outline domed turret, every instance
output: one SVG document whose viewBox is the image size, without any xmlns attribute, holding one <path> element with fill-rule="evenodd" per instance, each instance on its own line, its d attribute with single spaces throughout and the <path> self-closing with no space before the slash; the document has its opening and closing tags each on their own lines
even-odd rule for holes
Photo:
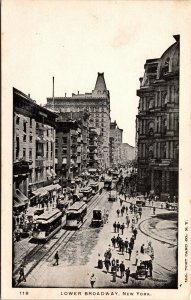
<svg viewBox="0 0 191 300">
<path fill-rule="evenodd" d="M 166 76 L 169 75 L 173 74 L 178 74 L 179 72 L 179 51 L 180 53 L 179 47 L 180 43 L 179 41 L 180 37 L 179 35 L 175 35 L 174 37 L 176 41 L 176 42 L 167 49 L 162 55 L 159 61 L 157 72 L 157 79 L 161 79 Z"/>
</svg>

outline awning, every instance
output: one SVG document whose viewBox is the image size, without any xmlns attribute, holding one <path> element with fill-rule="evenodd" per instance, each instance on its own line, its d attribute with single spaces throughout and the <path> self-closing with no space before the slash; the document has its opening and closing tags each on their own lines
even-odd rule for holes
<svg viewBox="0 0 191 300">
<path fill-rule="evenodd" d="M 37 190 L 32 192 L 34 194 L 40 196 L 44 196 L 48 194 L 48 191 L 44 188 L 43 187 L 38 189 Z"/>
<path fill-rule="evenodd" d="M 16 208 L 23 206 L 24 206 L 26 205 L 27 204 L 22 201 L 16 198 L 13 198 L 13 207 Z"/>
<path fill-rule="evenodd" d="M 59 184 L 55 184 L 54 187 L 56 190 L 61 189 L 61 186 Z"/>
<path fill-rule="evenodd" d="M 53 169 L 50 170 L 52 175 L 54 176 L 58 176 L 57 175 Z"/>
<path fill-rule="evenodd" d="M 24 202 L 25 203 L 30 200 L 18 189 L 16 189 L 13 194 L 13 197 L 19 200 L 20 201 Z"/>
<path fill-rule="evenodd" d="M 44 189 L 48 191 L 52 191 L 56 188 L 55 187 L 54 185 L 47 185 L 49 186 L 45 186 Z"/>
<path fill-rule="evenodd" d="M 52 177 L 52 175 L 48 169 L 46 170 L 47 176 L 48 177 Z"/>
</svg>

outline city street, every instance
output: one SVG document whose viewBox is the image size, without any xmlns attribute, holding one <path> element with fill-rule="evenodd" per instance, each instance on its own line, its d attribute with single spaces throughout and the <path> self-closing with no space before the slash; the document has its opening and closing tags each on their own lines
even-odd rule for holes
<svg viewBox="0 0 191 300">
<path fill-rule="evenodd" d="M 25 282 L 20 283 L 20 286 L 25 287 L 90 287 L 90 276 L 94 273 L 96 277 L 95 287 L 132 287 L 155 288 L 176 287 L 177 262 L 176 258 L 177 254 L 177 244 L 176 240 L 177 232 L 177 213 L 168 211 L 160 208 L 161 204 L 158 202 L 153 204 L 156 208 L 156 215 L 153 215 L 153 207 L 149 206 L 144 207 L 142 216 L 137 225 L 138 232 L 130 262 L 128 259 L 130 254 L 124 252 L 124 255 L 112 246 L 111 239 L 114 235 L 117 236 L 113 229 L 114 220 L 122 224 L 125 220 L 126 213 L 122 216 L 117 217 L 116 211 L 120 206 L 119 195 L 117 202 L 108 202 L 108 192 L 104 197 L 100 197 L 100 202 L 96 207 L 109 212 L 109 218 L 107 223 L 102 228 L 93 228 L 90 226 L 91 218 L 90 216 L 83 225 L 72 237 L 69 241 L 66 246 L 62 247 L 62 245 L 57 249 L 59 253 L 59 265 L 55 267 L 54 253 L 49 257 L 42 260 L 27 277 Z M 135 265 L 135 257 L 136 251 L 140 251 L 141 244 L 147 244 L 151 240 L 154 251 L 153 270 L 153 276 L 142 280 L 135 279 L 136 266 Z M 105 266 L 101 269 L 97 268 L 99 257 L 104 261 L 104 252 L 111 247 L 112 258 L 119 259 L 119 262 L 124 261 L 125 267 L 129 267 L 131 275 L 128 284 L 124 282 L 126 277 L 120 278 L 120 271 L 117 275 L 116 282 L 113 282 L 113 276 L 111 272 L 106 273 Z M 130 227 L 125 229 L 122 236 L 120 229 L 120 236 L 129 240 L 132 234 Z M 124 205 L 129 207 L 130 203 L 133 199 L 127 199 L 128 202 L 123 202 Z M 55 241 L 58 234 L 53 237 Z M 128 212 L 132 220 L 132 215 Z"/>
</svg>

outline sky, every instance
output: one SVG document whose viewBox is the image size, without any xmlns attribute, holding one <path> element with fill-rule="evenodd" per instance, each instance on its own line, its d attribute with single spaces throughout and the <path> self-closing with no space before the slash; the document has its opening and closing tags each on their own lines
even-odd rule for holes
<svg viewBox="0 0 191 300">
<path fill-rule="evenodd" d="M 5 88 L 9 89 L 14 87 L 31 96 L 39 104 L 46 104 L 46 98 L 52 96 L 52 77 L 55 77 L 55 97 L 62 96 L 66 93 L 68 97 L 73 93 L 79 93 L 91 92 L 94 88 L 98 72 L 104 72 L 107 88 L 110 92 L 111 120 L 116 120 L 119 127 L 124 130 L 123 141 L 135 146 L 135 122 L 139 98 L 136 95 L 136 91 L 139 87 L 139 78 L 144 75 L 144 64 L 147 59 L 160 57 L 169 46 L 175 42 L 173 35 L 180 34 L 184 30 L 179 12 L 183 1 L 97 1 L 25 0 L 4 0 L 2 4 L 2 42 L 3 76 L 9 80 L 5 82 Z M 184 10 L 184 23 L 189 16 L 186 12 L 186 4 Z"/>
</svg>

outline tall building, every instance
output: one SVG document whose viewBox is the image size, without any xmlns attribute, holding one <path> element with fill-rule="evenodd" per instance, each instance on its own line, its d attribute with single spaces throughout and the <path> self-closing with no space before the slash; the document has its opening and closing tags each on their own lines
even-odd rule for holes
<svg viewBox="0 0 191 300">
<path fill-rule="evenodd" d="M 87 110 L 90 114 L 90 121 L 93 122 L 93 126 L 100 129 L 100 136 L 99 140 L 101 145 L 101 150 L 98 157 L 100 166 L 107 167 L 109 166 L 109 142 L 110 120 L 110 95 L 107 89 L 104 77 L 104 73 L 98 73 L 98 74 L 94 90 L 90 93 L 80 94 L 81 93 L 75 94 L 73 93 L 71 97 L 67 97 L 65 93 L 65 97 L 61 97 L 47 98 L 47 102 L 46 107 L 50 109 L 54 109 L 59 115 L 66 112 L 71 112 L 73 113 L 81 111 L 85 111 Z"/>
<path fill-rule="evenodd" d="M 127 143 L 122 143 L 121 146 L 121 150 L 120 148 L 121 154 L 121 158 L 120 162 L 122 165 L 126 165 L 129 162 L 134 160 L 135 158 L 135 148 Z"/>
<path fill-rule="evenodd" d="M 123 129 L 120 129 L 117 124 L 116 121 L 110 123 L 110 152 L 109 150 L 110 156 L 110 167 L 118 166 L 119 163 L 120 165 L 121 157 L 121 147 L 123 136 Z"/>
<path fill-rule="evenodd" d="M 55 183 L 55 179 L 56 175 L 55 170 L 55 123 L 57 116 L 56 114 L 39 105 L 37 105 L 35 101 L 17 89 L 13 88 L 13 114 L 14 112 L 13 121 L 13 190 L 15 202 L 15 205 L 19 207 L 19 201 L 22 202 L 22 194 L 30 198 L 35 191 L 40 188 Z"/>
<path fill-rule="evenodd" d="M 165 199 L 170 196 L 178 196 L 178 168 L 179 146 L 179 35 L 174 35 L 175 43 L 168 48 L 159 59 L 148 59 L 144 67 L 145 71 L 144 77 L 140 79 L 140 87 L 137 91 L 137 95 L 140 97 L 139 102 L 139 111 L 137 117 L 137 148 L 138 174 L 139 190 L 143 192 L 148 192 L 153 191 L 163 199 Z"/>
</svg>

